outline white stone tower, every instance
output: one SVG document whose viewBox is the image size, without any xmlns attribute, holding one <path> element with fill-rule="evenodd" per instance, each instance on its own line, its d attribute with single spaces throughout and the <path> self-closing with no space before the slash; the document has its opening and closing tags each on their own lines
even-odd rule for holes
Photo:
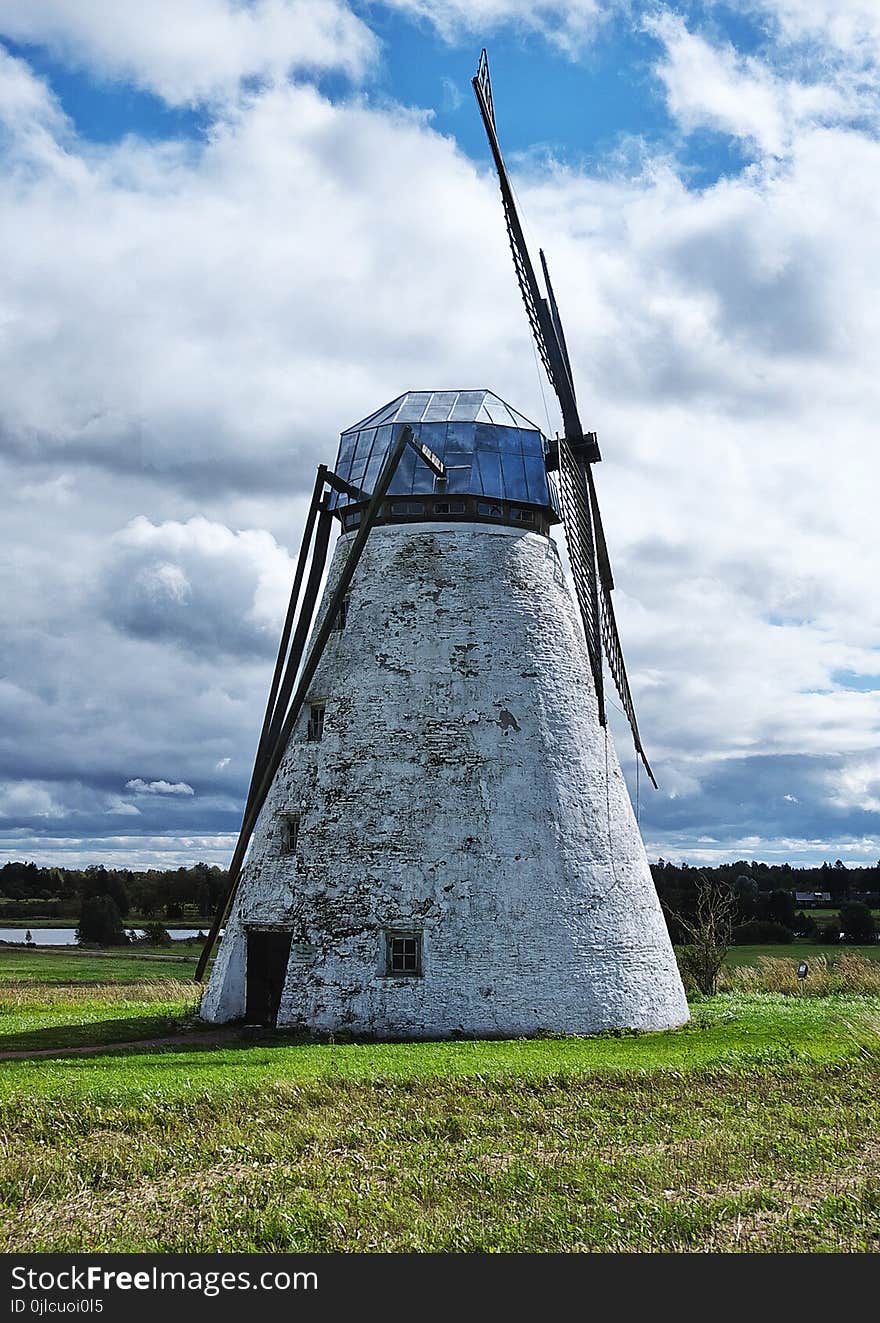
<svg viewBox="0 0 880 1323">
<path fill-rule="evenodd" d="M 406 421 L 446 467 L 443 479 L 407 450 L 379 511 L 259 817 L 201 1012 L 211 1022 L 238 1019 L 382 1037 L 517 1036 L 549 1031 L 588 1034 L 614 1028 L 666 1029 L 689 1018 L 681 981 L 610 732 L 601 722 L 591 657 L 549 528 L 558 521 L 558 495 L 547 479 L 548 443 L 535 426 L 487 391 L 408 393 L 343 434 L 335 473 L 356 492 L 371 493 L 396 426 Z M 366 504 L 335 494 L 342 528 L 312 635 L 319 630 Z"/>
</svg>

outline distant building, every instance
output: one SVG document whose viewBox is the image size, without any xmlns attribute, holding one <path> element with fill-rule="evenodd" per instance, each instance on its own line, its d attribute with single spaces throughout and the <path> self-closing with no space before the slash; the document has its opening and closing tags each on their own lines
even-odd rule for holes
<svg viewBox="0 0 880 1323">
<path fill-rule="evenodd" d="M 831 903 L 831 893 L 827 891 L 795 891 L 795 903 L 809 908 L 827 905 Z"/>
</svg>

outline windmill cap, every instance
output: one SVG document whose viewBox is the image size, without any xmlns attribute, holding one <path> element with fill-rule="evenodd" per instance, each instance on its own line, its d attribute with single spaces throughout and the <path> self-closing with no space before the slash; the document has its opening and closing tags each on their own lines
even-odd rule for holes
<svg viewBox="0 0 880 1323">
<path fill-rule="evenodd" d="M 407 391 L 368 416 L 344 430 L 343 435 L 393 423 L 411 423 L 479 422 L 538 432 L 537 426 L 488 389 L 451 391 Z"/>
<path fill-rule="evenodd" d="M 398 425 L 408 423 L 422 442 L 446 465 L 446 476 L 439 480 L 411 449 L 405 450 L 388 490 L 389 496 L 468 496 L 477 500 L 504 501 L 544 508 L 552 522 L 556 522 L 556 511 L 548 483 L 546 461 L 548 444 L 538 427 L 488 389 L 461 391 L 408 391 L 341 433 L 336 468 L 338 476 L 359 490 L 372 491 L 385 458 L 393 446 Z M 349 502 L 335 492 L 331 502 L 335 507 Z"/>
</svg>

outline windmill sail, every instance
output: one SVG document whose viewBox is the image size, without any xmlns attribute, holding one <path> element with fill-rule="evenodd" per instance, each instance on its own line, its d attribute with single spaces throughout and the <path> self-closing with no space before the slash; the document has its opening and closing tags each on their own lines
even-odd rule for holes
<svg viewBox="0 0 880 1323">
<path fill-rule="evenodd" d="M 575 457 L 567 439 L 562 438 L 559 443 L 559 491 L 573 580 L 584 629 L 597 700 L 600 724 L 606 723 L 601 653 L 602 645 L 602 624 L 599 602 L 595 539 L 587 486 L 583 469 Z"/>
<path fill-rule="evenodd" d="M 614 584 L 590 465 L 601 459 L 594 432 L 584 433 L 579 417 L 569 355 L 544 251 L 539 252 L 547 295 L 546 299 L 541 292 L 526 244 L 513 193 L 498 141 L 487 55 L 483 49 L 473 85 L 499 179 L 506 227 L 517 277 L 533 336 L 562 414 L 564 433 L 548 462 L 558 464 L 563 523 L 596 692 L 600 723 L 606 725 L 602 667 L 603 648 L 632 733 L 635 748 L 653 784 L 657 784 L 642 746 L 611 599 Z"/>
</svg>

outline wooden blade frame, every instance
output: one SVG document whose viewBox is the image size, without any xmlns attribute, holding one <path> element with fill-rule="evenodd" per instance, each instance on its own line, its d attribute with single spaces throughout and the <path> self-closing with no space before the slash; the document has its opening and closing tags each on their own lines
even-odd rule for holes
<svg viewBox="0 0 880 1323">
<path fill-rule="evenodd" d="M 411 427 L 401 424 L 394 443 L 385 460 L 321 623 L 300 673 L 300 665 L 311 626 L 326 562 L 332 517 L 323 490 L 332 483 L 325 466 L 320 466 L 306 523 L 256 757 L 240 833 L 230 865 L 227 890 L 208 935 L 195 972 L 195 982 L 201 982 L 219 932 L 226 922 L 237 892 L 247 848 L 332 631 L 341 606 L 404 450 L 409 446 L 438 476 L 445 476 L 444 464 L 414 438 Z M 314 546 L 302 606 L 296 609 L 314 530 Z"/>
<path fill-rule="evenodd" d="M 493 103 L 487 56 L 484 48 L 481 54 L 478 70 L 472 82 L 496 168 L 502 197 L 506 227 L 518 282 L 536 345 L 560 406 L 566 435 L 571 442 L 581 441 L 583 435 L 567 361 L 567 354 L 557 332 L 553 312 L 547 300 L 541 294 L 516 207 L 513 192 L 500 149 L 495 124 Z"/>
<path fill-rule="evenodd" d="M 539 252 L 547 298 L 542 297 L 517 212 L 515 200 L 498 141 L 487 53 L 483 48 L 473 86 L 497 172 L 502 197 L 506 227 L 518 282 L 535 342 L 562 412 L 564 435 L 556 444 L 556 454 L 548 457 L 548 467 L 558 465 L 560 500 L 574 583 L 585 634 L 601 724 L 606 725 L 602 664 L 603 649 L 632 731 L 634 745 L 655 788 L 657 784 L 642 747 L 611 599 L 614 583 L 591 468 L 601 458 L 594 433 L 584 433 L 579 419 L 570 360 L 544 251 Z"/>
<path fill-rule="evenodd" d="M 559 444 L 559 491 L 572 575 L 584 630 L 597 701 L 600 725 L 606 725 L 602 664 L 602 635 L 596 563 L 596 545 L 589 499 L 583 467 L 577 461 L 567 440 L 561 437 Z"/>
</svg>

